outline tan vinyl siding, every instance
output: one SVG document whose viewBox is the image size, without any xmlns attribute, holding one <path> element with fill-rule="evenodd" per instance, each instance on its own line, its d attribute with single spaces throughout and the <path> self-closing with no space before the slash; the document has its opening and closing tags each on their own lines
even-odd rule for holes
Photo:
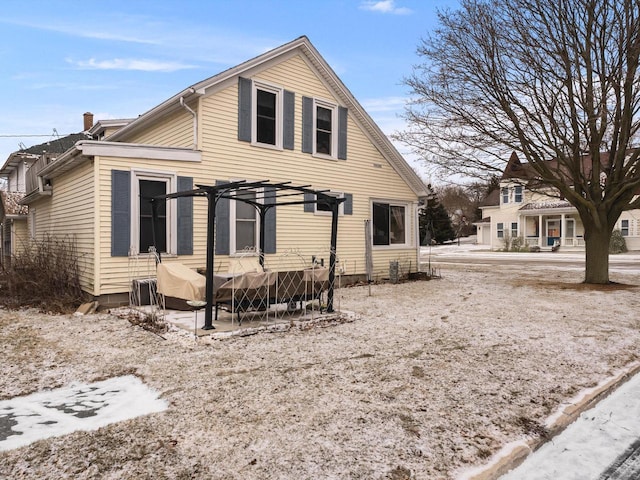
<svg viewBox="0 0 640 480">
<path fill-rule="evenodd" d="M 295 93 L 295 142 L 293 150 L 279 150 L 255 146 L 237 140 L 237 83 L 200 100 L 199 109 L 202 163 L 100 157 L 99 164 L 98 202 L 100 213 L 100 226 L 96 236 L 100 259 L 100 284 L 95 287 L 102 295 L 126 291 L 132 277 L 142 277 L 153 273 L 154 265 L 144 255 L 135 260 L 124 257 L 111 257 L 111 170 L 130 170 L 134 168 L 145 168 L 194 178 L 194 184 L 214 185 L 216 180 L 246 179 L 250 180 L 289 181 L 296 185 L 309 185 L 317 189 L 327 189 L 353 194 L 353 215 L 340 215 L 338 227 L 338 261 L 345 274 L 365 274 L 365 247 L 364 220 L 371 218 L 371 199 L 405 203 L 408 210 L 407 238 L 410 245 L 404 248 L 374 248 L 374 277 L 380 278 L 388 276 L 389 260 L 399 260 L 403 266 L 411 262 L 414 271 L 416 254 L 414 217 L 416 196 L 375 147 L 350 115 L 348 122 L 347 161 L 312 157 L 301 152 L 302 122 L 302 95 L 337 102 L 301 57 L 297 56 L 258 73 L 255 78 L 280 86 Z M 267 265 L 275 270 L 301 266 L 302 262 L 309 264 L 312 255 L 329 262 L 331 216 L 305 213 L 302 205 L 277 208 L 277 255 L 267 255 Z M 165 145 L 190 146 L 192 140 L 191 117 L 186 112 L 172 116 L 161 123 L 174 125 L 155 128 L 136 136 L 135 141 Z M 194 197 L 194 256 L 165 256 L 164 261 L 178 261 L 192 268 L 204 267 L 206 263 L 207 200 Z M 228 270 L 228 256 L 216 256 L 216 271 Z M 173 142 L 166 141 L 163 135 L 173 136 Z"/>
<path fill-rule="evenodd" d="M 12 241 L 13 255 L 19 255 L 25 251 L 28 247 L 30 241 L 29 237 L 27 221 L 26 219 L 14 219 L 12 226 Z"/>
<path fill-rule="evenodd" d="M 127 138 L 125 142 L 153 145 L 190 148 L 193 144 L 193 117 L 186 109 L 182 109 L 169 115 L 160 122 L 156 122 L 153 126 L 141 132 L 137 133 L 131 138 Z"/>
<path fill-rule="evenodd" d="M 180 176 L 194 177 L 194 183 L 209 183 L 209 179 L 205 179 L 200 173 L 201 164 L 194 162 L 164 161 L 129 158 L 116 158 L 100 157 L 98 164 L 100 182 L 98 186 L 98 201 L 100 213 L 100 221 L 98 234 L 96 238 L 100 259 L 100 282 L 96 287 L 100 295 L 116 293 L 127 291 L 132 278 L 141 278 L 155 275 L 155 262 L 146 255 L 141 255 L 136 259 L 130 259 L 126 257 L 111 257 L 111 171 L 115 169 L 129 171 L 133 169 L 163 172 Z M 194 256 L 180 256 L 180 262 L 193 268 L 204 266 L 206 257 L 206 235 L 207 201 L 202 198 L 196 198 L 194 202 Z M 164 257 L 169 262 L 176 257 L 168 255 Z"/>
<path fill-rule="evenodd" d="M 35 209 L 35 229 L 36 239 L 41 240 L 47 235 L 53 236 L 59 239 L 75 242 L 78 254 L 81 284 L 87 292 L 93 293 L 94 261 L 94 198 L 93 163 L 87 160 L 63 176 L 53 180 L 53 193 L 51 197 L 45 197 L 29 206 Z"/>
<path fill-rule="evenodd" d="M 258 74 L 254 77 L 280 86 L 295 93 L 295 137 L 294 150 L 278 150 L 254 146 L 237 140 L 237 86 L 233 85 L 201 101 L 202 111 L 202 142 L 203 158 L 202 173 L 206 178 L 223 180 L 243 178 L 254 180 L 290 181 L 294 184 L 312 184 L 313 188 L 334 190 L 353 194 L 353 215 L 341 216 L 339 222 L 338 257 L 346 265 L 347 273 L 365 273 L 365 251 L 364 220 L 371 218 L 371 198 L 400 202 L 417 202 L 416 196 L 369 140 L 350 115 L 348 122 L 347 161 L 319 158 L 301 152 L 302 124 L 302 96 L 321 98 L 338 103 L 301 57 L 297 56 Z M 330 217 L 304 213 L 301 205 L 289 209 L 279 208 L 277 214 L 277 241 L 279 253 L 287 249 L 299 249 L 308 261 L 313 253 L 323 250 L 328 252 L 330 243 Z M 374 249 L 374 270 L 388 272 L 388 260 L 397 257 L 415 256 L 415 249 Z M 415 245 L 413 223 L 407 234 L 409 243 Z M 413 221 L 414 204 L 408 203 L 409 220 Z"/>
</svg>

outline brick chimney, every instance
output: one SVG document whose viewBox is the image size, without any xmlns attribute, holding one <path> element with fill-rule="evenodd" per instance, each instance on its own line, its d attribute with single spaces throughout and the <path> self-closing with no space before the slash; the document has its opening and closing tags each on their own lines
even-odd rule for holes
<svg viewBox="0 0 640 480">
<path fill-rule="evenodd" d="M 93 114 L 89 112 L 87 112 L 83 114 L 84 126 L 84 131 L 88 131 L 93 125 Z"/>
</svg>

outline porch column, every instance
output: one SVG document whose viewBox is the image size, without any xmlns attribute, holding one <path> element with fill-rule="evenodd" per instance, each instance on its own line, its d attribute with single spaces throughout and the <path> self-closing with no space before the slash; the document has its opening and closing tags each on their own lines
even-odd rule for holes
<svg viewBox="0 0 640 480">
<path fill-rule="evenodd" d="M 560 240 L 560 244 L 561 246 L 565 246 L 565 242 L 566 222 L 566 214 L 562 212 L 561 217 L 561 223 Z"/>
<path fill-rule="evenodd" d="M 542 248 L 543 229 L 542 215 L 538 215 L 538 234 L 539 232 L 538 239 L 538 246 Z"/>
</svg>

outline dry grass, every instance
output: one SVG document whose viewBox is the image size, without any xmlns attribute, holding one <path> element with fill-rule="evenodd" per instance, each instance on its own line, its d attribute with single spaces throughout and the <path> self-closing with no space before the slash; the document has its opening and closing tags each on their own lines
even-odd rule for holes
<svg viewBox="0 0 640 480">
<path fill-rule="evenodd" d="M 485 463 L 505 443 L 528 436 L 545 436 L 544 420 L 580 390 L 590 387 L 639 357 L 640 325 L 636 314 L 640 306 L 637 288 L 590 290 L 557 287 L 579 283 L 581 273 L 528 267 L 524 273 L 513 267 L 455 267 L 442 271 L 442 280 L 375 286 L 369 298 L 367 286 L 340 290 L 341 308 L 361 314 L 354 322 L 216 341 L 199 340 L 171 331 L 163 335 L 166 340 L 107 314 L 86 317 L 44 316 L 35 311 L 0 312 L 0 335 L 4 375 L 0 377 L 0 399 L 80 381 L 86 382 L 132 372 L 158 391 L 171 404 L 167 411 L 85 432 L 44 440 L 0 455 L 0 478 L 87 479 L 145 478 L 278 479 L 449 479 L 468 467 Z M 614 280 L 629 285 L 639 285 L 639 275 L 614 275 Z"/>
<path fill-rule="evenodd" d="M 81 288 L 79 259 L 75 241 L 72 237 L 58 237 L 46 235 L 41 239 L 32 241 L 22 246 L 20 253 L 13 257 L 8 268 L 2 271 L 0 278 L 3 287 L 0 291 L 0 304 L 8 308 L 34 307 L 46 312 L 61 313 L 69 313 L 74 311 L 83 301 L 86 297 Z"/>
</svg>

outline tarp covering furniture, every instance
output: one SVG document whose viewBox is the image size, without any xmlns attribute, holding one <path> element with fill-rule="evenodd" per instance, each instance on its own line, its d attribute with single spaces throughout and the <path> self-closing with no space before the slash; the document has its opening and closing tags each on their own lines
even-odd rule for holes
<svg viewBox="0 0 640 480">
<path fill-rule="evenodd" d="M 205 296 L 206 278 L 183 264 L 173 262 L 157 263 L 157 292 L 168 297 L 174 297 L 186 300 L 203 300 Z"/>
</svg>

